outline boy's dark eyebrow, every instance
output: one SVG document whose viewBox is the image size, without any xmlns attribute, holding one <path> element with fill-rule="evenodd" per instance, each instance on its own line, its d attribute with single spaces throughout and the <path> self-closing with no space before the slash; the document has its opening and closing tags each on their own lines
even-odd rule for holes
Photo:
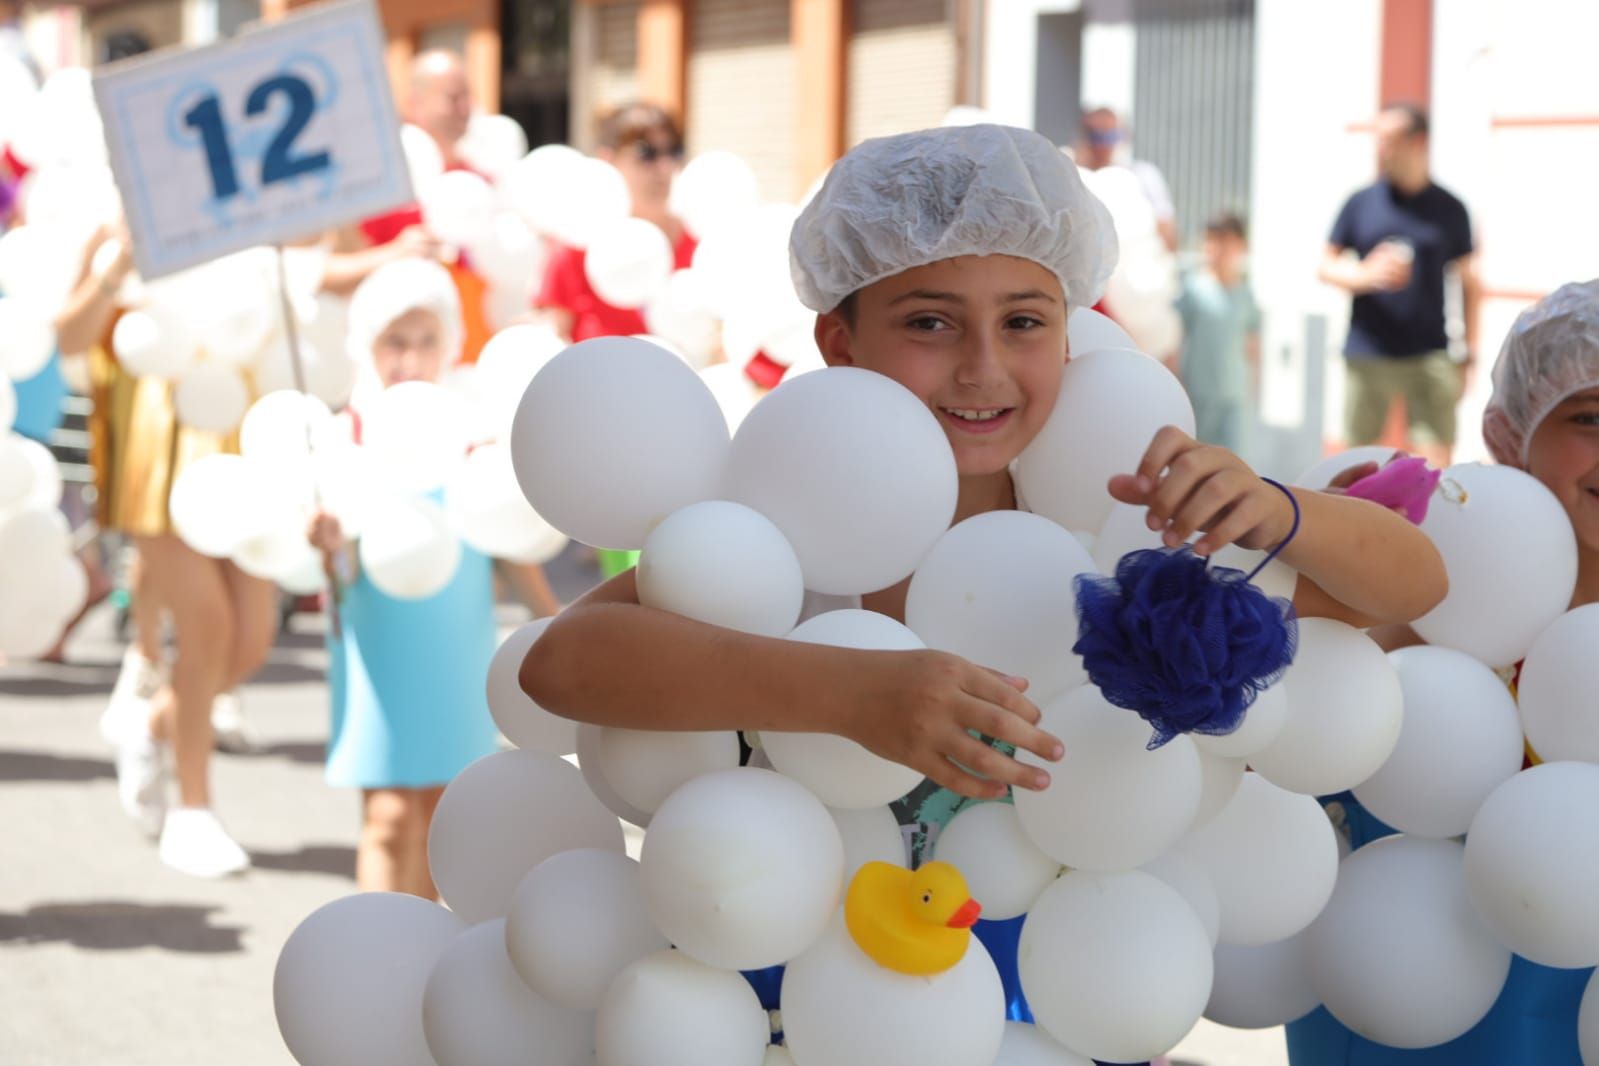
<svg viewBox="0 0 1599 1066">
<path fill-rule="evenodd" d="M 909 301 L 920 300 L 961 304 L 967 303 L 966 298 L 956 293 L 931 290 L 914 290 L 900 295 L 889 302 L 890 307 Z M 1007 304 L 1035 300 L 1042 300 L 1050 302 L 1057 302 L 1054 297 L 1043 291 L 1035 289 L 1021 292 L 1006 294 L 1000 302 Z"/>
</svg>

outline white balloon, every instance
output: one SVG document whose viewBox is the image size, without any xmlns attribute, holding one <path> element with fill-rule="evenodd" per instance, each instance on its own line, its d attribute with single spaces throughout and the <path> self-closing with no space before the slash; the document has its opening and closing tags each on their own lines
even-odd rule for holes
<svg viewBox="0 0 1599 1066">
<path fill-rule="evenodd" d="M 34 485 L 35 474 L 21 443 L 26 439 L 15 433 L 0 437 L 0 515 L 9 509 L 20 506 L 27 498 Z"/>
<path fill-rule="evenodd" d="M 623 853 L 625 840 L 619 823 L 588 791 L 577 769 L 556 756 L 517 749 L 488 755 L 471 764 L 448 785 L 438 805 L 428 836 L 429 867 L 441 895 L 454 912 L 475 923 L 507 915 L 513 894 L 527 872 L 551 855 L 576 848 L 598 848 Z"/>
<path fill-rule="evenodd" d="M 18 402 L 14 386 L 8 374 L 0 369 L 0 434 L 9 433 L 13 427 L 18 408 Z"/>
<path fill-rule="evenodd" d="M 468 170 L 448 171 L 424 185 L 418 192 L 424 223 L 432 234 L 445 243 L 458 246 L 469 245 L 492 231 L 496 197 L 493 189 L 484 178 Z"/>
<path fill-rule="evenodd" d="M 971 517 L 948 530 L 934 545 L 918 567 L 908 589 L 905 611 L 907 625 L 930 647 L 951 652 L 970 661 L 1029 681 L 1028 697 L 1039 706 L 1088 680 L 1080 658 L 1071 650 L 1079 637 L 1075 597 L 1069 593 L 1078 574 L 1096 572 L 1092 558 L 1073 535 L 1043 517 L 1016 511 L 998 511 Z"/>
<path fill-rule="evenodd" d="M 1197 749 L 1199 757 L 1201 774 L 1201 788 L 1199 804 L 1190 831 L 1207 824 L 1229 804 L 1239 788 L 1248 761 L 1244 758 L 1235 758 L 1217 755 L 1204 749 Z"/>
<path fill-rule="evenodd" d="M 168 378 L 179 378 L 198 358 L 198 342 L 178 311 L 161 304 L 153 304 L 143 309 L 126 311 L 117 321 L 112 333 L 111 344 L 119 363 L 132 375 Z"/>
<path fill-rule="evenodd" d="M 296 511 L 286 513 L 276 527 L 247 539 L 240 544 L 231 557 L 239 568 L 252 576 L 287 586 L 287 582 L 306 579 L 300 576 L 312 570 L 321 575 L 322 555 L 307 541 L 306 532 L 309 517 Z M 319 589 L 323 583 L 318 577 L 314 587 Z"/>
<path fill-rule="evenodd" d="M 505 927 L 504 944 L 517 973 L 535 993 L 555 1004 L 581 1010 L 596 1010 L 606 990 L 620 972 L 635 961 L 671 946 L 647 917 L 637 863 L 629 857 L 605 850 L 577 849 L 553 855 L 531 870 L 517 888 Z"/>
<path fill-rule="evenodd" d="M 915 1063 L 919 1066 L 963 1066 L 993 1062 L 1003 1038 L 1005 999 L 996 968 L 980 940 L 974 936 L 961 960 L 953 968 L 929 977 L 908 976 L 885 968 L 859 950 L 841 920 L 834 920 L 816 944 L 789 965 L 782 981 L 781 1010 L 785 1041 L 797 1066 L 881 1066 L 888 1063 Z"/>
<path fill-rule="evenodd" d="M 843 883 L 848 886 L 862 865 L 873 861 L 884 862 L 899 866 L 909 866 L 910 860 L 906 839 L 891 808 L 882 806 L 855 810 L 829 809 L 844 845 L 845 855 Z"/>
<path fill-rule="evenodd" d="M 273 980 L 273 1000 L 279 1031 L 292 1056 L 300 1063 L 324 1066 L 364 1066 L 375 1061 L 403 1066 L 436 1066 L 423 1033 L 424 990 L 435 964 L 467 926 L 460 916 L 413 895 L 368 891 L 321 906 L 297 926 L 279 953 Z"/>
<path fill-rule="evenodd" d="M 239 451 L 247 458 L 269 460 L 304 460 L 308 458 L 312 440 L 326 434 L 332 416 L 326 404 L 315 396 L 309 396 L 290 390 L 267 393 L 250 406 L 240 426 Z"/>
<path fill-rule="evenodd" d="M 194 551 L 217 558 L 226 558 L 234 554 L 242 543 L 256 532 L 250 519 L 251 465 L 239 455 L 214 454 L 186 464 L 175 479 L 169 499 L 169 511 L 175 533 Z"/>
<path fill-rule="evenodd" d="M 23 502 L 23 506 L 48 510 L 54 510 L 61 504 L 63 493 L 63 481 L 59 463 L 43 444 L 27 438 L 20 438 L 15 442 L 33 471 L 32 483 Z"/>
<path fill-rule="evenodd" d="M 280 318 L 274 275 L 270 280 L 264 274 L 262 261 L 240 254 L 199 268 L 182 282 L 185 299 L 181 312 L 192 329 L 206 360 L 210 363 L 238 370 L 256 361 Z"/>
<path fill-rule="evenodd" d="M 805 786 L 831 808 L 860 809 L 889 803 L 907 794 L 924 779 L 920 772 L 876 755 L 852 739 L 832 734 L 762 731 L 761 743 L 775 769 Z M 788 639 L 809 643 L 870 650 L 916 650 L 923 645 L 908 629 L 888 617 L 863 610 L 849 609 L 817 615 L 793 630 Z"/>
<path fill-rule="evenodd" d="M 727 219 L 756 207 L 759 202 L 759 189 L 755 173 L 744 159 L 730 152 L 712 151 L 695 156 L 674 179 L 668 206 L 671 213 L 682 220 L 690 232 L 698 236 L 710 232 Z"/>
<path fill-rule="evenodd" d="M 250 402 L 248 385 L 236 370 L 222 363 L 202 362 L 189 367 L 178 379 L 173 395 L 173 403 L 178 420 L 191 428 L 204 432 L 226 435 L 241 424 Z"/>
<path fill-rule="evenodd" d="M 1201 752 L 1225 758 L 1247 758 L 1269 746 L 1281 732 L 1287 720 L 1289 711 L 1287 688 L 1280 682 L 1260 693 L 1248 708 L 1240 725 L 1231 733 L 1220 735 L 1193 734 L 1193 739 Z"/>
<path fill-rule="evenodd" d="M 1038 897 L 1063 871 L 1060 863 L 1040 850 L 1027 836 L 1013 805 L 993 802 L 968 805 L 957 814 L 937 837 L 933 858 L 956 867 L 963 875 L 972 896 L 982 905 L 982 918 L 993 920 L 1013 919 L 1029 911 Z"/>
<path fill-rule="evenodd" d="M 1510 952 L 1497 942 L 1469 905 L 1465 892 L 1462 845 L 1452 841 L 1390 836 L 1356 850 L 1341 866 L 1337 887 L 1326 909 L 1306 933 L 1305 947 L 1310 983 L 1329 1011 L 1344 1025 L 1376 1043 L 1399 1048 L 1423 1048 L 1443 1044 L 1464 1034 L 1480 1022 L 1498 998 L 1510 971 Z"/>
<path fill-rule="evenodd" d="M 613 165 L 584 156 L 565 145 L 545 145 L 534 150 L 505 175 L 506 199 L 536 231 L 573 248 L 586 248 L 596 233 L 610 223 L 630 216 L 631 198 L 625 179 Z"/>
<path fill-rule="evenodd" d="M 1214 884 L 1203 866 L 1191 855 L 1180 848 L 1176 848 L 1141 868 L 1143 872 L 1151 874 L 1180 893 L 1201 922 L 1212 945 L 1219 943 L 1220 904 Z"/>
<path fill-rule="evenodd" d="M 424 498 L 395 497 L 375 506 L 358 544 L 360 565 L 367 578 L 384 594 L 397 599 L 422 600 L 437 595 L 453 580 L 461 562 L 460 543 L 439 506 Z"/>
<path fill-rule="evenodd" d="M 664 732 L 602 727 L 597 754 L 599 771 L 626 803 L 652 815 L 671 793 L 691 779 L 706 773 L 738 768 L 740 751 L 737 733 L 730 731 L 678 731 Z"/>
<path fill-rule="evenodd" d="M 528 141 L 526 133 L 515 119 L 502 114 L 479 114 L 471 116 L 466 134 L 457 145 L 457 150 L 474 168 L 496 179 L 528 154 Z"/>
<path fill-rule="evenodd" d="M 767 304 L 775 295 L 792 294 L 793 285 L 789 270 L 787 251 L 791 232 L 800 210 L 789 204 L 769 204 L 728 216 L 703 235 L 693 257 L 693 269 L 704 277 L 706 289 L 717 316 L 735 321 L 744 307 Z"/>
<path fill-rule="evenodd" d="M 86 232 L 81 240 L 67 241 L 59 228 L 40 225 L 20 225 L 0 235 L 0 292 L 19 302 L 19 306 L 31 306 L 37 309 L 58 309 L 63 307 L 77 279 L 81 266 L 81 251 L 89 236 Z M 12 374 L 13 378 L 21 379 L 22 375 Z"/>
<path fill-rule="evenodd" d="M 529 305 L 531 284 L 544 274 L 546 254 L 542 240 L 520 216 L 510 211 L 499 211 L 494 214 L 486 231 L 475 236 L 467 248 L 473 268 L 484 276 L 495 290 L 507 290 L 516 314 L 525 313 Z"/>
<path fill-rule="evenodd" d="M 1017 487 L 1030 509 L 1070 529 L 1099 530 L 1114 504 L 1106 486 L 1113 475 L 1134 473 L 1159 430 L 1170 424 L 1191 435 L 1195 426 L 1192 407 L 1178 379 L 1157 361 L 1131 351 L 1095 351 L 1073 358 L 1065 369 L 1058 401 L 1048 420 L 1017 462 Z"/>
<path fill-rule="evenodd" d="M 28 508 L 7 513 L 0 519 L 0 560 L 4 560 L 8 567 L 24 567 L 31 571 L 52 559 L 66 555 L 70 549 L 70 534 L 65 517 L 58 511 L 39 508 Z M 37 580 L 42 576 L 36 571 L 30 575 L 30 580 Z"/>
<path fill-rule="evenodd" d="M 587 722 L 578 724 L 576 759 L 582 776 L 591 793 L 609 810 L 623 821 L 638 827 L 648 827 L 652 819 L 651 813 L 640 810 L 624 801 L 600 771 L 599 751 L 602 727 Z"/>
<path fill-rule="evenodd" d="M 474 409 L 479 422 L 478 432 L 491 440 L 508 442 L 517 409 L 523 394 L 538 371 L 569 345 L 547 324 L 518 323 L 499 330 L 486 343 L 472 369 L 471 381 Z"/>
<path fill-rule="evenodd" d="M 440 385 L 423 381 L 408 381 L 384 389 L 362 411 L 362 444 L 381 465 L 390 484 L 403 491 L 425 493 L 442 486 L 465 457 L 470 438 L 470 423 L 466 401 Z"/>
<path fill-rule="evenodd" d="M 1427 643 L 1457 648 L 1496 668 L 1510 666 L 1525 656 L 1539 634 L 1569 608 L 1577 575 L 1577 544 L 1570 520 L 1556 496 L 1537 479 L 1512 467 L 1463 464 L 1449 467 L 1421 527 L 1441 552 L 1449 577 L 1449 593 L 1439 605 L 1412 625 Z"/>
<path fill-rule="evenodd" d="M 1320 1000 L 1310 983 L 1305 954 L 1305 933 L 1259 946 L 1220 944 L 1215 951 L 1215 979 L 1204 1017 L 1221 1025 L 1242 1029 L 1268 1029 L 1298 1020 L 1320 1005 Z"/>
<path fill-rule="evenodd" d="M 370 518 L 391 495 L 385 488 L 384 472 L 379 462 L 367 449 L 347 440 L 339 440 L 331 435 L 327 441 L 320 443 L 312 459 L 312 476 L 322 508 L 337 517 L 347 537 L 360 537 Z"/>
<path fill-rule="evenodd" d="M 1067 319 L 1068 338 L 1070 351 L 1074 358 L 1098 350 L 1115 350 L 1138 351 L 1138 347 L 1129 333 L 1107 315 L 1087 307 L 1079 307 L 1071 312 Z"/>
<path fill-rule="evenodd" d="M 1593 665 L 1586 659 L 1599 644 L 1599 604 L 1588 604 L 1567 612 L 1541 633 L 1527 655 L 1517 683 L 1521 722 L 1532 747 L 1544 761 L 1577 761 L 1599 763 L 1599 725 L 1593 721 L 1592 685 L 1586 676 Z"/>
<path fill-rule="evenodd" d="M 564 756 L 576 752 L 578 722 L 552 714 L 535 703 L 521 688 L 519 676 L 523 661 L 534 644 L 552 622 L 553 618 L 543 618 L 523 625 L 506 637 L 497 650 L 490 664 L 487 682 L 487 700 L 492 715 L 502 734 L 518 748 Z"/>
<path fill-rule="evenodd" d="M 1039 727 L 1059 739 L 1066 749 L 1062 761 L 1050 764 L 1028 751 L 1018 750 L 1015 758 L 1025 765 L 1045 768 L 1052 778 L 1049 787 L 1041 791 L 1017 789 L 1013 798 L 1024 830 L 1041 849 L 1064 866 L 1106 872 L 1129 871 L 1162 855 L 1188 831 L 1197 813 L 1201 789 L 1201 770 L 1196 750 L 1188 736 L 1178 736 L 1156 750 L 1147 750 L 1151 728 L 1135 713 L 1110 705 L 1095 686 L 1086 685 L 1055 700 L 1044 709 Z"/>
<path fill-rule="evenodd" d="M 639 549 L 658 522 L 684 506 L 720 496 L 729 447 L 727 427 L 712 397 L 690 367 L 660 348 L 631 338 L 601 338 L 574 345 L 545 365 L 528 388 L 517 412 L 511 438 L 516 473 L 523 492 L 536 511 L 564 533 L 584 543 L 615 549 Z"/>
<path fill-rule="evenodd" d="M 640 863 L 648 910 L 656 925 L 677 948 L 709 964 L 731 969 L 759 969 L 792 960 L 819 937 L 841 900 L 844 850 L 837 828 L 822 803 L 796 783 L 770 771 L 742 768 L 698 776 L 671 795 L 655 814 L 644 842 Z"/>
<path fill-rule="evenodd" d="M 1599 1063 L 1599 992 L 1594 991 L 1599 987 L 1599 974 L 1589 980 L 1580 1004 L 1578 1023 L 1580 1052 L 1585 1066 Z"/>
<path fill-rule="evenodd" d="M 1061 1045 L 1035 1024 L 1006 1021 L 1003 1041 L 993 1066 L 1093 1066 L 1092 1061 Z"/>
<path fill-rule="evenodd" d="M 599 1066 L 761 1066 L 770 1037 L 770 1023 L 751 985 L 739 974 L 707 966 L 678 951 L 662 951 L 636 961 L 621 972 L 606 992 L 595 1020 Z"/>
<path fill-rule="evenodd" d="M 585 273 L 591 286 L 600 299 L 614 307 L 640 310 L 663 289 L 674 267 L 673 249 L 664 232 L 652 222 L 637 218 L 623 218 L 608 224 L 594 234 L 585 257 Z"/>
<path fill-rule="evenodd" d="M 773 1044 L 768 1046 L 761 1066 L 796 1066 L 794 1059 L 785 1046 Z"/>
<path fill-rule="evenodd" d="M 1200 1017 L 1210 993 L 1213 969 L 1211 944 L 1199 919 L 1177 891 L 1151 875 L 1137 871 L 1107 875 L 1072 870 L 1045 890 L 1023 925 L 1017 956 L 1020 979 L 1037 1023 L 1065 1046 L 1097 1059 L 1119 1062 L 1141 1061 L 1162 1055 L 1176 1045 Z"/>
<path fill-rule="evenodd" d="M 644 312 L 645 322 L 650 332 L 674 344 L 686 354 L 691 364 L 701 370 L 706 369 L 720 343 L 721 327 L 712 307 L 712 295 L 706 292 L 706 280 L 693 268 L 672 272 L 661 290 L 645 305 Z"/>
<path fill-rule="evenodd" d="M 1515 700 L 1495 672 L 1464 653 L 1445 648 L 1422 646 L 1402 649 L 1390 655 L 1403 689 L 1404 713 L 1400 739 L 1391 756 L 1374 775 L 1354 789 L 1355 798 L 1380 820 L 1406 834 L 1441 839 L 1462 835 L 1490 793 L 1522 769 L 1524 746 Z"/>
<path fill-rule="evenodd" d="M 1599 805 L 1599 767 L 1589 763 L 1558 762 L 1541 764 L 1518 774 L 1492 792 L 1470 824 L 1465 851 L 1465 879 L 1470 900 L 1497 938 L 1517 954 L 1543 965 L 1567 969 L 1599 964 L 1599 912 L 1592 904 L 1599 895 L 1599 827 L 1590 815 Z"/>
<path fill-rule="evenodd" d="M 636 570 L 639 603 L 713 625 L 763 636 L 778 637 L 790 633 L 799 619 L 805 591 L 799 561 L 779 530 L 760 513 L 741 505 L 723 501 L 708 501 L 688 506 L 665 519 L 647 538 Z"/>
<path fill-rule="evenodd" d="M 88 595 L 88 576 L 84 565 L 75 555 L 65 554 L 44 562 L 40 576 L 40 615 L 47 623 L 45 628 L 57 632 L 83 608 Z"/>
<path fill-rule="evenodd" d="M 909 575 L 948 527 L 955 510 L 958 476 L 947 436 L 929 411 L 910 391 L 885 376 L 856 368 L 834 368 L 806 375 L 769 394 L 746 419 L 734 440 L 727 476 L 729 497 L 767 515 L 786 536 L 800 559 L 807 589 L 830 594 L 859 594 L 889 587 Z"/>
<path fill-rule="evenodd" d="M 442 152 L 433 137 L 419 127 L 409 124 L 403 124 L 400 131 L 401 146 L 406 161 L 413 192 L 419 191 L 443 174 L 445 165 Z"/>
<path fill-rule="evenodd" d="M 483 554 L 519 563 L 543 565 L 558 556 L 568 543 L 568 539 L 543 519 L 528 504 L 517 483 L 509 446 L 497 442 L 476 447 L 454 470 L 445 488 L 445 508 L 454 531 L 468 544 Z"/>
<path fill-rule="evenodd" d="M 56 346 L 55 331 L 48 315 L 35 304 L 16 296 L 0 296 L 0 370 L 15 381 L 24 381 L 38 374 L 48 362 Z"/>
<path fill-rule="evenodd" d="M 425 1037 L 438 1066 L 489 1066 L 522 1060 L 536 1047 L 539 1066 L 591 1066 L 594 1053 L 593 1015 L 588 1011 L 559 1006 L 536 993 L 520 980 L 506 953 L 506 920 L 494 920 L 478 924 L 457 936 L 435 965 L 425 987 L 421 1016 Z"/>
<path fill-rule="evenodd" d="M 1245 773 L 1236 795 L 1220 815 L 1196 831 L 1181 845 L 1184 852 L 1198 861 L 1212 879 L 1220 906 L 1220 942 L 1254 947 L 1284 939 L 1302 931 L 1319 914 L 1332 894 L 1337 873 L 1338 849 L 1332 824 L 1315 799 L 1282 790 L 1255 773 Z"/>
<path fill-rule="evenodd" d="M 1298 624 L 1298 648 L 1293 665 L 1279 684 L 1285 688 L 1289 708 L 1285 723 L 1270 744 L 1250 756 L 1250 766 L 1270 782 L 1288 790 L 1309 795 L 1327 795 L 1353 788 L 1374 775 L 1396 748 L 1403 723 L 1403 693 L 1397 672 L 1379 647 L 1366 634 L 1341 622 L 1318 618 L 1302 618 Z"/>
<path fill-rule="evenodd" d="M 1391 447 L 1379 445 L 1367 445 L 1354 448 L 1320 460 L 1293 481 L 1293 485 L 1320 491 L 1327 488 L 1340 473 L 1368 463 L 1386 464 L 1399 453 Z"/>
</svg>

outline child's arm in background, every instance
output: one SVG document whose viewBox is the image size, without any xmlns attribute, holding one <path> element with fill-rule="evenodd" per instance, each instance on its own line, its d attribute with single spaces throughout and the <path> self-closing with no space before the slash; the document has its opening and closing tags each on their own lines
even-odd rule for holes
<svg viewBox="0 0 1599 1066">
<path fill-rule="evenodd" d="M 863 651 L 744 634 L 639 605 L 632 570 L 597 588 L 565 610 L 532 647 L 519 673 L 523 690 L 541 706 L 557 714 L 603 725 L 652 730 L 743 729 L 833 733 L 854 740 L 879 755 L 918 770 L 938 783 L 966 796 L 998 798 L 1008 785 L 1040 789 L 1048 785 L 1048 774 L 1025 766 L 969 735 L 970 729 L 1054 760 L 1062 754 L 1059 741 L 1036 728 L 1040 712 L 1021 692 L 1025 685 L 946 653 L 931 651 Z"/>
<path fill-rule="evenodd" d="M 1290 488 L 1302 511 L 1300 530 L 1278 557 L 1302 575 L 1293 601 L 1300 616 L 1333 618 L 1361 628 L 1413 621 L 1434 607 L 1448 592 L 1443 560 L 1428 537 L 1403 517 L 1371 501 Z M 1200 444 L 1173 426 L 1158 433 L 1135 474 L 1115 476 L 1108 486 L 1114 499 L 1148 507 L 1151 530 L 1164 530 L 1167 545 L 1176 546 L 1201 529 L 1206 532 L 1195 548 L 1207 555 L 1235 542 L 1246 548 L 1268 550 L 1287 539 L 1293 524 L 1293 506 L 1281 490 L 1259 478 L 1242 460 L 1226 449 Z"/>
</svg>

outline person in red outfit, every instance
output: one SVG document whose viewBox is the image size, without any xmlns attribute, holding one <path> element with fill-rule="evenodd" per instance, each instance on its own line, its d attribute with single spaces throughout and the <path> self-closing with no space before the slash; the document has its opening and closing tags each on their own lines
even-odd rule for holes
<svg viewBox="0 0 1599 1066">
<path fill-rule="evenodd" d="M 598 157 L 617 167 L 630 189 L 633 216 L 653 223 L 665 233 L 673 246 L 675 270 L 689 268 L 698 242 L 667 208 L 673 180 L 683 164 L 684 148 L 682 132 L 670 113 L 655 104 L 633 103 L 610 114 L 601 125 Z M 574 342 L 605 336 L 627 336 L 648 332 L 641 310 L 612 307 L 595 293 L 586 276 L 584 250 L 553 245 L 543 283 L 533 303 L 560 334 Z"/>
</svg>

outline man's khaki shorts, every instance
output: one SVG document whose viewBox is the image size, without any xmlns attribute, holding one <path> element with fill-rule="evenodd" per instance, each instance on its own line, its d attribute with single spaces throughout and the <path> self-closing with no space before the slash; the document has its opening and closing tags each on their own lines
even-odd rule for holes
<svg viewBox="0 0 1599 1066">
<path fill-rule="evenodd" d="M 1460 396 L 1461 369 L 1446 351 L 1437 351 L 1406 357 L 1346 358 L 1345 436 L 1348 446 L 1372 444 L 1380 439 L 1394 396 L 1404 397 L 1410 440 L 1415 445 L 1454 445 L 1456 436 L 1456 410 Z"/>
</svg>

